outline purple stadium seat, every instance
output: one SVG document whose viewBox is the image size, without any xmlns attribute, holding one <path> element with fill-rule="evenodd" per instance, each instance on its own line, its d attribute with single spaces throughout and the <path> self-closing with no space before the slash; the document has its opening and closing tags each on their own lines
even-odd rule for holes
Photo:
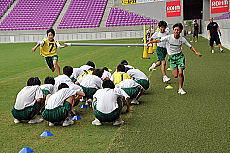
<svg viewBox="0 0 230 153">
<path fill-rule="evenodd" d="M 126 11 L 115 7 L 111 9 L 106 23 L 106 27 L 124 26 L 144 25 L 151 25 L 159 23 L 157 21 L 157 20 L 152 19 L 143 17 L 131 12 Z"/>
<path fill-rule="evenodd" d="M 53 25 L 60 14 L 63 8 L 66 1 L 67 0 L 41 0 L 37 1 L 33 0 L 19 0 L 19 1 L 8 16 L 0 23 L 0 31 L 4 30 L 34 30 L 47 29 L 53 26 Z M 9 28 L 4 28 L 6 26 Z M 8 0 L 9 1 L 14 1 L 12 0 Z M 3 1 L 7 1 L 7 0 L 3 0 Z"/>
<path fill-rule="evenodd" d="M 1 0 L 0 3 L 0 19 L 2 17 L 9 7 L 10 7 L 14 0 Z"/>
<path fill-rule="evenodd" d="M 64 16 L 59 26 L 58 25 L 58 29 L 78 28 L 88 28 L 99 27 L 99 25 L 103 16 L 106 7 L 107 1 L 108 0 L 72 0 L 69 7 Z"/>
</svg>

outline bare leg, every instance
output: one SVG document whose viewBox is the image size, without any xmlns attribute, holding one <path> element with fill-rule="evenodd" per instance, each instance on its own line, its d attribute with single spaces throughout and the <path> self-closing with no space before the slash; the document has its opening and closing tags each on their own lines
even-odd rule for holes
<svg viewBox="0 0 230 153">
<path fill-rule="evenodd" d="M 141 95 L 143 95 L 145 90 L 143 88 L 139 87 L 140 89 L 140 91 L 136 98 L 137 101 L 139 99 Z"/>
<path fill-rule="evenodd" d="M 221 53 L 223 51 L 222 44 L 217 45 L 219 46 Z"/>
<path fill-rule="evenodd" d="M 53 63 L 54 67 L 56 70 L 58 74 L 59 76 L 60 74 L 60 68 L 57 62 L 57 60 L 53 60 Z"/>
<path fill-rule="evenodd" d="M 179 69 L 179 88 L 182 88 L 183 87 L 184 77 L 183 73 L 183 69 Z"/>
<path fill-rule="evenodd" d="M 179 71 L 180 70 L 176 69 L 172 71 L 173 76 L 176 78 L 178 78 L 178 75 Z"/>
<path fill-rule="evenodd" d="M 160 62 L 162 63 L 161 67 L 162 75 L 165 76 L 166 74 L 166 70 L 165 72 L 166 68 L 166 61 L 165 60 Z"/>
<path fill-rule="evenodd" d="M 156 67 L 160 66 L 161 65 L 161 61 L 157 61 L 156 63 Z"/>
</svg>

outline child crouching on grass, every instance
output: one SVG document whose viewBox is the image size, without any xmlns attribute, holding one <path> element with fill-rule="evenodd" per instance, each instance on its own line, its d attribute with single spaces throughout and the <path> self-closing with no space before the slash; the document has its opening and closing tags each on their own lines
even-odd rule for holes
<svg viewBox="0 0 230 153">
<path fill-rule="evenodd" d="M 84 94 L 85 92 L 85 97 L 87 101 L 87 104 L 91 105 L 92 104 L 93 96 L 96 92 L 97 90 L 102 88 L 102 79 L 101 79 L 103 72 L 103 70 L 99 69 L 95 69 L 92 74 L 93 75 L 87 74 L 82 77 L 82 78 L 77 81 L 76 82 L 77 85 L 80 85 L 83 90 Z"/>
<path fill-rule="evenodd" d="M 120 116 L 122 109 L 124 101 L 125 101 L 126 101 L 127 107 L 127 113 L 129 110 L 129 99 L 130 97 L 126 94 L 124 90 L 117 88 L 116 89 L 114 83 L 110 80 L 105 80 L 102 85 L 103 89 L 99 89 L 94 95 L 93 98 L 93 107 L 95 118 L 94 122 L 93 120 L 92 123 L 94 125 L 102 125 L 101 121 L 102 122 L 113 122 L 113 125 L 118 125 L 123 124 L 124 121 L 120 118 Z"/>
<path fill-rule="evenodd" d="M 55 86 L 55 81 L 53 77 L 46 77 L 44 81 L 44 84 L 39 87 L 43 90 L 42 91 L 44 96 L 45 99 L 47 95 L 50 94 L 54 94 L 55 93 L 54 84 Z"/>
<path fill-rule="evenodd" d="M 145 90 L 144 89 L 141 85 L 137 83 L 132 79 L 126 79 L 120 82 L 120 83 L 116 85 L 116 88 L 120 88 L 126 92 L 130 97 L 131 100 L 132 98 L 131 104 L 135 104 L 138 105 L 139 103 L 138 99 L 139 99 L 142 94 L 143 94 Z"/>
<path fill-rule="evenodd" d="M 12 110 L 12 114 L 14 117 L 14 123 L 19 123 L 23 120 L 29 120 L 28 124 L 29 123 L 31 124 L 35 123 L 39 123 L 43 121 L 43 119 L 41 119 L 37 118 L 37 115 L 44 106 L 44 102 L 43 95 L 42 91 L 40 87 L 41 83 L 38 77 L 31 77 L 33 78 L 29 78 L 27 82 L 27 86 L 22 89 L 17 95 L 16 102 Z"/>
<path fill-rule="evenodd" d="M 42 117 L 46 120 L 49 121 L 49 126 L 54 126 L 55 123 L 59 123 L 62 122 L 62 126 L 68 126 L 74 124 L 74 121 L 68 118 L 69 114 L 71 111 L 74 104 L 76 100 L 78 100 L 84 96 L 85 96 L 85 94 L 79 90 L 71 90 L 67 84 L 66 83 L 62 83 L 58 86 L 58 90 L 55 94 L 51 95 L 47 95 L 46 100 L 46 104 L 45 109 L 42 113 Z M 79 96 L 75 98 L 74 96 Z"/>
</svg>

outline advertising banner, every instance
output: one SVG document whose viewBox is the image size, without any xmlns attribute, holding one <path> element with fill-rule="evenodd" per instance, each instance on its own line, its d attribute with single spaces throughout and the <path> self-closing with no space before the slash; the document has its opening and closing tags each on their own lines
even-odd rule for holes
<svg viewBox="0 0 230 153">
<path fill-rule="evenodd" d="M 122 5 L 129 5 L 134 4 L 147 3 L 153 2 L 166 1 L 164 0 L 122 0 Z"/>
<path fill-rule="evenodd" d="M 229 0 L 211 0 L 210 3 L 211 1 L 210 7 L 211 5 L 211 12 L 212 14 L 216 13 L 220 13 L 229 12 Z"/>
<path fill-rule="evenodd" d="M 180 1 L 168 1 L 170 2 L 166 2 L 166 16 L 169 17 L 174 17 L 181 16 L 181 8 Z"/>
</svg>

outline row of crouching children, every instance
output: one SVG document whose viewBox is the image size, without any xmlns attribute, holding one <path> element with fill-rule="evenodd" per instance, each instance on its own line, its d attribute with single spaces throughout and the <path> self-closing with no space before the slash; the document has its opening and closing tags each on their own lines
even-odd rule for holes
<svg viewBox="0 0 230 153">
<path fill-rule="evenodd" d="M 122 60 L 113 74 L 111 74 L 108 68 L 96 69 L 94 63 L 90 61 L 78 68 L 73 68 L 70 66 L 65 66 L 63 69 L 63 74 L 56 77 L 46 77 L 42 86 L 38 77 L 33 77 L 28 79 L 27 84 L 17 95 L 15 104 L 12 110 L 12 114 L 14 118 L 14 123 L 19 123 L 23 121 L 27 121 L 31 124 L 35 123 L 39 123 L 44 120 L 48 121 L 48 125 L 52 126 L 60 124 L 63 126 L 68 126 L 74 124 L 74 121 L 70 118 L 78 113 L 73 108 L 81 102 L 92 107 L 96 119 L 92 121 L 92 125 L 102 125 L 103 122 L 111 122 L 115 125 L 120 125 L 124 123 L 120 116 L 124 106 L 126 106 L 125 112 L 130 112 L 130 105 L 139 104 L 138 100 L 149 87 L 149 80 L 143 72 L 129 65 L 126 60 Z M 41 113 L 42 118 L 37 117 Z"/>
</svg>

